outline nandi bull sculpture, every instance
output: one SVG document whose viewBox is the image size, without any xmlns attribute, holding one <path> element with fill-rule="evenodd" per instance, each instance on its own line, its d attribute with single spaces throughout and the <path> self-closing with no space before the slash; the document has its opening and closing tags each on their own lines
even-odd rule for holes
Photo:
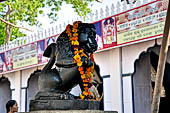
<svg viewBox="0 0 170 113">
<path fill-rule="evenodd" d="M 94 61 L 92 53 L 97 50 L 97 44 L 95 39 L 96 37 L 96 33 L 95 28 L 93 24 L 83 23 L 77 21 L 72 25 L 67 25 L 66 30 L 60 34 L 56 42 L 49 45 L 46 49 L 43 55 L 50 58 L 49 62 L 45 66 L 42 70 L 38 80 L 39 86 L 40 91 L 36 94 L 35 100 L 32 100 L 30 104 L 30 110 L 55 109 L 93 109 L 99 109 L 99 101 L 93 101 L 100 98 L 99 95 L 102 96 L 103 91 L 102 90 L 102 79 L 99 72 L 99 67 Z M 72 95 L 69 92 L 73 87 L 77 85 L 78 83 L 80 87 L 82 92 L 80 98 Z M 52 68 L 55 63 L 56 68 Z M 94 90 L 96 89 L 97 87 L 98 91 Z M 95 86 L 96 88 L 91 88 Z"/>
</svg>

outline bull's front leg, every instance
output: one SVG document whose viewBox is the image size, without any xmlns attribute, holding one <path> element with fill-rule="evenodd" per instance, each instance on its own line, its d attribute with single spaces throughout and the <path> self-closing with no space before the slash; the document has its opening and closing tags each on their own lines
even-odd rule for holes
<svg viewBox="0 0 170 113">
<path fill-rule="evenodd" d="M 46 70 L 45 72 L 40 73 L 38 81 L 39 86 L 39 90 L 42 91 L 55 91 L 55 92 L 59 91 L 60 85 L 61 87 L 62 82 L 61 78 L 57 69 L 53 68 L 55 69 Z"/>
</svg>

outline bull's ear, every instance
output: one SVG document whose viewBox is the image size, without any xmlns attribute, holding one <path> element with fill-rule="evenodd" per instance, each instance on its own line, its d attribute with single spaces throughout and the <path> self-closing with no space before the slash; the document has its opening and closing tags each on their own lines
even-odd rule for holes
<svg viewBox="0 0 170 113">
<path fill-rule="evenodd" d="M 57 43 L 51 43 L 45 50 L 43 54 L 43 56 L 48 57 L 48 58 L 53 54 L 55 54 L 56 44 Z"/>
</svg>

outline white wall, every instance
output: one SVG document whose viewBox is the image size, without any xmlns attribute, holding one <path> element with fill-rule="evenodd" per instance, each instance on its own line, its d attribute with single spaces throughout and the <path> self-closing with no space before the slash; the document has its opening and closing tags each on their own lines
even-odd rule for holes
<svg viewBox="0 0 170 113">
<path fill-rule="evenodd" d="M 4 75 L 7 76 L 11 84 L 12 94 L 12 98 L 10 99 L 16 100 L 18 104 L 19 107 L 21 106 L 21 102 L 19 101 L 21 101 L 20 97 L 21 97 L 20 91 L 21 85 L 21 75 L 20 71 L 15 71 L 17 72 L 14 72 Z M 21 108 L 19 108 L 19 110 L 20 111 Z"/>
<path fill-rule="evenodd" d="M 127 76 L 123 77 L 123 94 L 124 108 L 124 113 L 133 113 L 133 108 L 132 93 L 132 82 L 131 78 L 132 80 L 131 76 Z"/>
<path fill-rule="evenodd" d="M 28 86 L 28 80 L 30 77 L 30 75 L 34 73 L 35 70 L 36 72 L 37 68 L 38 67 L 32 67 L 34 68 L 29 68 L 21 71 L 22 75 L 22 82 L 21 87 L 23 88 Z"/>
<path fill-rule="evenodd" d="M 16 100 L 18 104 L 19 108 L 19 112 L 24 112 L 25 110 L 26 102 L 25 104 L 26 98 L 26 91 L 28 80 L 32 72 L 33 74 L 36 69 L 37 71 L 37 67 L 32 67 L 34 68 L 29 68 L 24 70 L 13 72 L 5 74 L 4 76 L 8 78 L 10 83 L 11 83 L 10 88 L 12 92 L 12 98 L 10 99 Z"/>
<path fill-rule="evenodd" d="M 129 74 L 133 74 L 135 70 L 134 71 L 135 67 L 135 61 L 138 59 L 142 52 L 147 52 L 147 49 L 154 46 L 155 42 L 155 40 L 153 40 L 149 41 L 140 43 L 127 46 L 122 47 L 122 74 L 124 75 Z M 126 76 L 128 77 L 123 77 L 123 93 L 124 109 L 124 113 L 133 113 L 133 104 L 132 97 L 133 99 L 132 94 L 132 81 L 131 76 Z"/>
<path fill-rule="evenodd" d="M 103 88 L 104 96 L 104 109 L 105 111 L 109 111 L 113 110 L 112 103 L 112 95 L 111 91 L 109 87 L 111 86 L 111 82 L 112 82 L 110 78 L 110 76 L 106 75 L 105 77 L 104 75 L 103 82 L 104 90 Z"/>
<path fill-rule="evenodd" d="M 146 52 L 149 47 L 153 47 L 155 43 L 155 40 L 153 40 L 149 41 L 140 43 L 127 46 L 122 47 L 122 73 L 124 74 L 133 73 L 134 71 L 134 64 L 135 62 L 139 57 L 142 52 Z"/>
<path fill-rule="evenodd" d="M 132 92 L 132 83 L 131 76 L 121 78 L 122 76 L 122 74 L 132 74 L 134 71 L 134 64 L 135 62 L 139 57 L 142 52 L 146 52 L 149 47 L 153 47 L 155 43 L 155 40 L 151 40 L 153 41 L 149 41 L 141 43 L 131 45 L 120 48 L 113 49 L 101 52 L 95 53 L 95 60 L 97 64 L 99 64 L 101 71 L 101 75 L 109 75 L 111 76 L 110 81 L 111 79 L 111 86 L 108 88 L 111 90 L 112 110 L 116 110 L 120 113 L 129 113 L 133 113 L 133 109 Z M 123 95 L 122 92 L 122 87 L 123 89 Z"/>
<path fill-rule="evenodd" d="M 111 93 L 111 103 L 112 109 L 110 110 L 117 111 L 120 113 L 122 113 L 122 93 L 121 88 L 122 90 L 121 81 L 121 72 L 120 63 L 121 59 L 120 54 L 120 48 L 116 48 L 118 49 L 114 49 L 101 52 L 97 53 L 95 53 L 95 60 L 97 64 L 99 64 L 101 72 L 102 77 L 103 76 L 106 75 L 110 75 L 111 84 L 110 87 L 106 87 L 110 89 Z M 105 86 L 104 88 L 106 88 Z"/>
<path fill-rule="evenodd" d="M 132 100 L 131 88 L 132 90 L 131 82 L 132 82 L 130 78 L 121 78 L 122 74 L 126 74 L 133 73 L 134 71 L 134 66 L 135 60 L 139 58 L 140 54 L 145 51 L 146 52 L 149 47 L 153 47 L 155 43 L 155 40 L 151 40 L 153 41 L 149 41 L 141 43 L 131 45 L 122 47 L 123 48 L 117 48 L 100 52 L 95 53 L 95 60 L 97 64 L 99 64 L 101 71 L 101 75 L 110 75 L 110 87 L 106 86 L 110 89 L 111 97 L 109 97 L 111 100 L 111 107 L 107 108 L 106 107 L 106 111 L 110 109 L 114 111 L 118 111 L 119 113 L 123 113 L 123 109 L 124 109 L 124 113 L 129 113 L 133 110 L 131 109 L 132 105 Z M 23 88 L 21 91 L 21 88 L 27 87 L 28 80 L 30 76 L 35 70 L 44 68 L 42 67 L 44 66 L 40 66 L 38 67 L 32 68 L 20 71 L 14 72 L 7 74 L 3 75 L 8 78 L 11 84 L 10 88 L 12 89 L 12 99 L 16 99 L 18 103 L 20 108 L 19 110 L 22 111 L 26 108 L 22 108 L 26 105 L 23 105 L 25 96 L 25 91 Z M 123 95 L 122 93 L 122 89 L 123 87 L 123 92 L 127 94 L 128 95 Z M 127 108 L 131 108 L 129 109 L 127 111 Z M 124 107 L 123 104 L 122 104 L 124 101 Z M 21 100 L 22 97 L 22 102 Z"/>
</svg>

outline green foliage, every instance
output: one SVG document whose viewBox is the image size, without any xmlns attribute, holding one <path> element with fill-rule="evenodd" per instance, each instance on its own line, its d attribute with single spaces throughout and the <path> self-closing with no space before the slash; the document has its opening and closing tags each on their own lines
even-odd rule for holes
<svg viewBox="0 0 170 113">
<path fill-rule="evenodd" d="M 68 4 L 72 4 L 72 6 L 78 14 L 80 16 L 84 16 L 90 12 L 91 11 L 89 7 L 88 9 L 88 4 L 95 0 L 6 0 L 5 2 L 1 2 L 0 5 L 0 17 L 4 19 L 5 19 L 8 10 L 8 6 L 10 6 L 12 10 L 11 11 L 9 17 L 10 15 L 10 19 L 6 21 L 8 21 L 14 24 L 17 24 L 17 22 L 27 22 L 30 26 L 37 25 L 35 26 L 40 26 L 41 24 L 37 19 L 38 15 L 44 13 L 42 9 L 49 6 L 50 10 L 48 13 L 49 18 L 52 19 L 53 22 L 55 22 L 57 18 L 57 12 L 62 9 L 61 8 L 62 3 L 65 2 Z M 0 45 L 3 44 L 4 44 L 5 36 L 5 28 L 6 24 L 1 21 L 0 22 Z M 20 29 L 16 28 L 12 27 L 12 31 L 10 40 L 12 40 L 18 37 L 24 36 L 26 34 L 22 34 L 19 30 Z"/>
<path fill-rule="evenodd" d="M 48 14 L 49 18 L 50 18 L 54 21 L 56 21 L 57 11 L 58 11 L 62 9 L 60 8 L 63 2 L 66 2 L 68 4 L 72 4 L 72 8 L 74 8 L 78 15 L 81 16 L 85 17 L 87 14 L 91 12 L 91 10 L 88 6 L 89 3 L 95 0 L 47 0 L 46 4 L 50 7 L 52 12 L 51 12 Z"/>
<path fill-rule="evenodd" d="M 0 45 L 3 45 L 5 42 L 5 23 L 4 23 L 0 21 Z M 11 36 L 10 40 L 13 40 L 19 37 L 20 37 L 27 36 L 18 30 L 20 29 L 18 28 L 12 28 Z"/>
<path fill-rule="evenodd" d="M 4 36 L 5 37 L 4 27 L 5 29 L 5 24 L 0 21 L 0 45 L 4 44 L 5 40 Z"/>
</svg>

